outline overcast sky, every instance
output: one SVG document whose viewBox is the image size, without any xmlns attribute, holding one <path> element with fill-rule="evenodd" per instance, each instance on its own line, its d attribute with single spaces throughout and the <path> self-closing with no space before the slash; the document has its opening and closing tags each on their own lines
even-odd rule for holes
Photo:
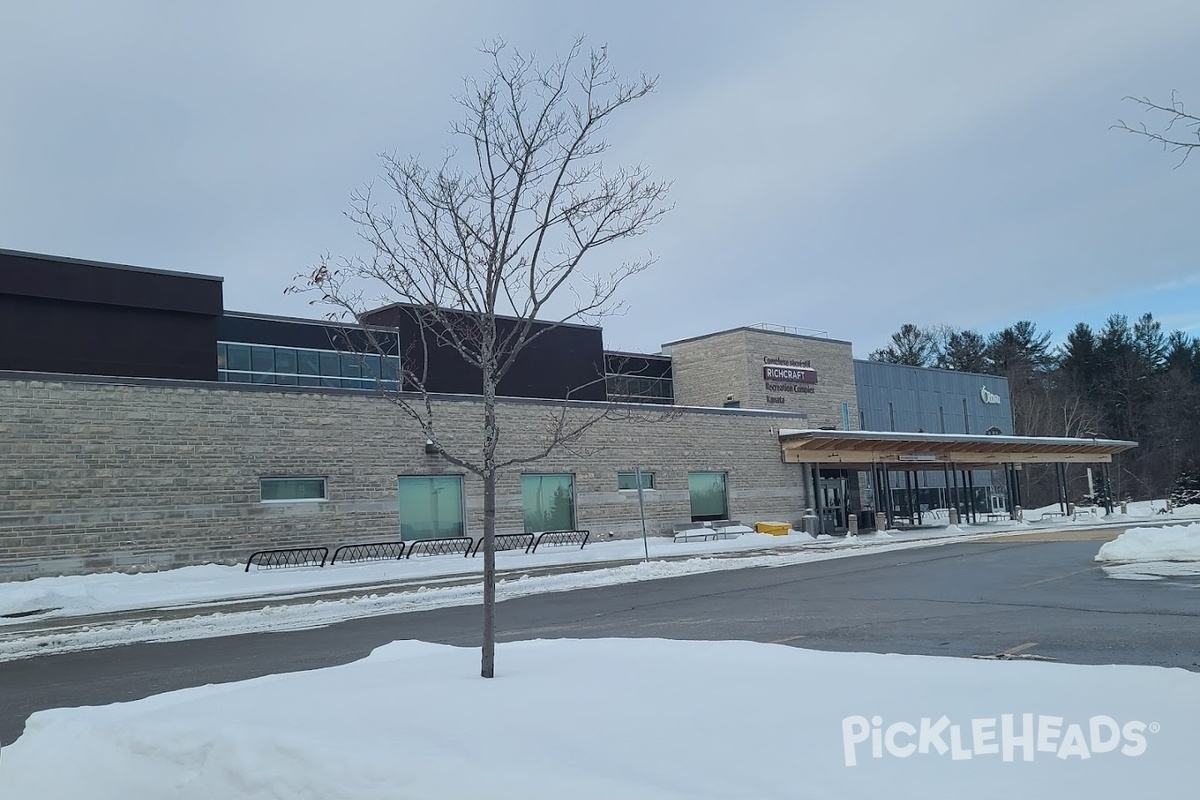
<svg viewBox="0 0 1200 800">
<path fill-rule="evenodd" d="M 1200 272 L 1196 249 L 1200 158 L 1175 170 L 1179 158 L 1109 126 L 1142 118 L 1125 94 L 1179 99 L 1200 112 L 1196 59 L 1200 6 L 1195 0 L 940 2 L 423 2 L 18 2 L 0 2 L 0 247 L 223 276 L 226 309 L 309 317 L 318 312 L 282 290 L 322 253 L 350 254 L 362 248 L 344 214 L 351 192 L 379 174 L 379 152 L 441 157 L 462 77 L 485 68 L 476 46 L 495 36 L 544 56 L 563 51 L 578 33 L 608 48 L 619 71 L 660 75 L 659 92 L 632 106 L 610 131 L 617 163 L 642 162 L 673 183 L 674 212 L 637 245 L 654 251 L 658 264 L 625 285 L 626 314 L 605 324 L 608 348 L 655 352 L 663 342 L 760 321 L 825 330 L 864 356 L 904 322 L 975 327 L 987 332 L 1027 317 L 1060 337 L 1079 319 L 1098 324 L 1111 312 L 1154 312 L 1166 325 L 1200 333 Z"/>
</svg>

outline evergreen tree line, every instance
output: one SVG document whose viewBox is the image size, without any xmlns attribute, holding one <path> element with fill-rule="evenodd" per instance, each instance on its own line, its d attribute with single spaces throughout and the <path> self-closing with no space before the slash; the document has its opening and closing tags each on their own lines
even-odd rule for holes
<svg viewBox="0 0 1200 800">
<path fill-rule="evenodd" d="M 1002 376 L 1009 380 L 1016 435 L 1125 439 L 1138 442 L 1139 448 L 1117 456 L 1111 472 L 1114 497 L 1136 499 L 1160 498 L 1198 484 L 1200 457 L 1200 339 L 1177 330 L 1167 334 L 1149 312 L 1131 323 L 1125 315 L 1114 314 L 1097 330 L 1085 323 L 1076 324 L 1061 345 L 1052 345 L 1052 333 L 1039 331 L 1033 322 L 1023 321 L 986 335 L 972 329 L 906 324 L 892 335 L 890 344 L 870 354 L 871 360 Z M 1053 473 L 1047 470 L 1026 470 L 1032 494 L 1026 504 L 1053 502 Z M 1078 501 L 1087 493 L 1086 470 L 1076 466 L 1069 473 L 1071 499 Z"/>
</svg>

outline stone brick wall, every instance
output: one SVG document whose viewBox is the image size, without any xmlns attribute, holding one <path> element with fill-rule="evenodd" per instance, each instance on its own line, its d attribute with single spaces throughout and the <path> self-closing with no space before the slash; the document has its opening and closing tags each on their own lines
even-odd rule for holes
<svg viewBox="0 0 1200 800">
<path fill-rule="evenodd" d="M 807 416 L 805 427 L 842 427 L 842 402 L 847 403 L 851 430 L 859 427 L 854 366 L 851 343 L 765 330 L 742 328 L 670 345 L 676 402 L 683 405 L 722 406 L 728 396 L 733 395 L 743 408 L 773 409 Z M 808 363 L 817 372 L 817 384 L 802 387 L 813 391 L 770 391 L 762 369 L 768 362 L 777 364 Z"/>
<path fill-rule="evenodd" d="M 426 455 L 420 429 L 384 398 L 347 391 L 194 384 L 164 381 L 76 380 L 28 376 L 0 378 L 0 579 L 115 569 L 149 569 L 211 562 L 238 563 L 256 549 L 317 544 L 329 546 L 398 537 L 397 476 L 461 473 L 438 457 Z M 641 534 L 636 492 L 618 492 L 616 473 L 638 467 L 655 473 L 655 491 L 645 493 L 649 530 L 657 535 L 690 518 L 687 471 L 727 471 L 730 516 L 748 523 L 769 518 L 797 522 L 804 509 L 801 469 L 781 462 L 778 429 L 805 426 L 803 417 L 779 413 L 729 410 L 651 411 L 601 421 L 575 446 L 526 467 L 525 472 L 567 472 L 575 475 L 577 522 L 597 539 Z M 500 414 L 506 457 L 530 453 L 561 404 L 541 401 L 505 401 Z M 476 399 L 447 397 L 437 401 L 437 421 L 447 449 L 477 456 L 482 407 Z M 327 477 L 328 502 L 261 504 L 260 477 Z M 504 474 L 498 484 L 498 532 L 523 530 L 519 471 Z M 463 478 L 468 534 L 478 536 L 482 523 L 482 483 L 469 473 Z M 572 414 L 596 414 L 604 407 L 578 403 Z"/>
<path fill-rule="evenodd" d="M 686 406 L 722 407 L 730 396 L 745 407 L 753 407 L 747 397 L 749 359 L 745 331 L 737 329 L 683 342 L 672 344 L 670 350 L 675 403 Z"/>
</svg>

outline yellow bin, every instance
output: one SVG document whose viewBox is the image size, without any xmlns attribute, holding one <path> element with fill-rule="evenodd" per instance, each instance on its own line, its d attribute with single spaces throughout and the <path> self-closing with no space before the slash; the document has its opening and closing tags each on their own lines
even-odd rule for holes
<svg viewBox="0 0 1200 800">
<path fill-rule="evenodd" d="M 788 535 L 792 529 L 791 523 L 781 522 L 758 522 L 755 526 L 756 532 L 778 536 L 783 536 Z"/>
</svg>

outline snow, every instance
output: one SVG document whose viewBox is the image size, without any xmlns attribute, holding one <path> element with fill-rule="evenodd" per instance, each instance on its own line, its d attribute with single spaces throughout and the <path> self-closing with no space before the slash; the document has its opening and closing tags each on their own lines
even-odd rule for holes
<svg viewBox="0 0 1200 800">
<path fill-rule="evenodd" d="M 245 573 L 244 568 L 212 565 L 138 574 L 115 573 L 41 578 L 24 582 L 0 583 L 0 661 L 138 642 L 167 641 L 316 627 L 362 617 L 480 603 L 479 576 L 482 560 L 453 555 Z M 508 550 L 497 554 L 500 599 L 740 568 L 773 567 L 903 549 L 929 547 L 991 536 L 1041 532 L 1126 523 L 1133 519 L 1157 522 L 1200 515 L 1200 505 L 1177 509 L 1172 516 L 1157 514 L 1163 502 L 1131 504 L 1128 515 L 1096 519 L 952 526 L 814 539 L 799 531 L 781 537 L 749 531 L 730 540 L 674 542 L 668 536 L 649 539 L 651 561 L 645 564 L 642 539 L 602 540 L 588 546 L 551 548 L 532 554 Z M 1113 577 L 1161 578 L 1164 570 L 1122 570 Z M 230 607 L 237 602 L 251 602 L 253 609 Z"/>
<path fill-rule="evenodd" d="M 1094 559 L 1104 564 L 1104 572 L 1111 577 L 1126 580 L 1154 580 L 1200 576 L 1200 523 L 1152 528 L 1131 528 L 1112 541 L 1104 543 Z"/>
<path fill-rule="evenodd" d="M 1101 547 L 1094 560 L 1101 562 L 1176 561 L 1200 561 L 1200 524 L 1194 524 L 1153 528 L 1132 528 Z"/>
<path fill-rule="evenodd" d="M 370 591 L 339 599 L 274 604 L 245 611 L 226 610 L 176 618 L 159 618 L 137 621 L 119 620 L 100 625 L 90 621 L 78 627 L 37 631 L 0 639 L 0 662 L 53 653 L 73 652 L 140 642 L 186 641 L 200 638 L 315 628 L 359 618 L 482 603 L 482 585 L 474 580 L 467 585 L 409 587 L 409 591 Z M 522 575 L 497 581 L 497 599 L 501 601 L 543 593 L 607 586 L 725 570 L 761 567 L 781 567 L 866 553 L 935 546 L 973 537 L 941 537 L 915 541 L 890 541 L 877 544 L 844 538 L 817 545 L 806 536 L 802 537 L 813 549 L 644 562 L 550 575 Z M 153 580 L 142 600 L 148 603 L 156 590 L 160 601 L 169 598 L 171 573 L 147 573 L 137 577 Z M 75 576 L 56 580 L 84 583 L 97 576 Z M 307 570 L 314 579 L 319 579 L 320 568 Z M 230 567 L 233 576 L 250 577 Z M 760 535 L 765 540 L 791 538 Z M 446 556 L 438 558 L 459 561 L 462 557 Z"/>
<path fill-rule="evenodd" d="M 706 798 L 901 798 L 1022 796 L 1124 798 L 1156 791 L 1183 795 L 1194 782 L 1194 748 L 1200 737 L 1200 674 L 1152 667 L 1090 666 L 810 651 L 757 643 L 610 639 L 533 641 L 498 645 L 496 679 L 478 678 L 478 651 L 409 641 L 391 643 L 360 662 L 338 667 L 178 691 L 126 704 L 38 712 L 29 719 L 23 735 L 0 756 L 0 797 L 48 800 L 212 800 L 401 800 L 408 798 L 699 800 Z"/>
<path fill-rule="evenodd" d="M 352 587 L 382 587 L 393 584 L 468 578 L 482 574 L 482 559 L 452 555 L 417 557 L 403 560 L 338 564 L 322 567 L 245 571 L 243 566 L 202 565 L 148 573 L 105 573 L 37 578 L 28 581 L 0 583 L 0 628 L 29 620 L 18 615 L 39 612 L 39 619 L 210 604 L 257 597 L 292 598 L 316 592 Z M 754 550 L 793 556 L 800 547 L 815 547 L 813 538 L 798 530 L 784 536 L 757 533 L 748 529 L 735 539 L 709 541 L 674 542 L 670 538 L 652 537 L 648 542 L 651 560 L 684 555 L 702 557 L 712 570 L 731 568 L 729 562 L 720 558 L 722 554 L 741 556 Z M 641 538 L 593 542 L 583 549 L 572 547 L 549 548 L 530 555 L 519 550 L 497 552 L 497 568 L 500 572 L 534 570 L 643 560 L 645 551 Z M 865 535 L 856 538 L 824 537 L 818 552 L 844 548 L 857 553 L 860 543 L 872 539 Z M 937 539 L 944 532 L 935 530 L 905 533 L 907 541 Z M 698 564 L 684 569 L 694 571 Z"/>
</svg>

